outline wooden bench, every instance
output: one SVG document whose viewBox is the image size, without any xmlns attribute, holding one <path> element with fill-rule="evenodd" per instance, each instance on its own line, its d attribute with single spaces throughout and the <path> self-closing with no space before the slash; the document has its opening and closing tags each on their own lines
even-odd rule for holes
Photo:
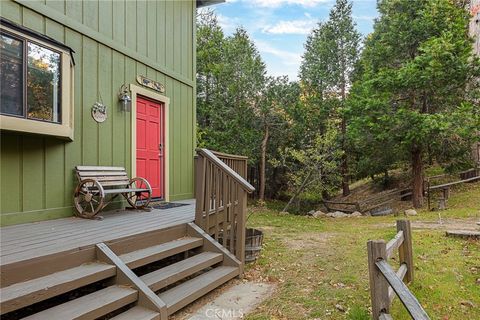
<svg viewBox="0 0 480 320">
<path fill-rule="evenodd" d="M 93 166 L 76 166 L 75 168 L 77 177 L 79 182 L 74 192 L 74 202 L 78 217 L 91 219 L 119 195 L 122 195 L 133 208 L 140 209 L 147 207 L 151 199 L 152 190 L 150 184 L 146 179 L 139 177 L 129 179 L 125 168 L 121 167 Z M 106 196 L 110 196 L 107 203 Z"/>
</svg>

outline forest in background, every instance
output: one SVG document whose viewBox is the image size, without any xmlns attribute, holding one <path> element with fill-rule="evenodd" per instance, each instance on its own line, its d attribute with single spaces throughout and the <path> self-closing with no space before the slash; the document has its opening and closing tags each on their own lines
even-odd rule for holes
<svg viewBox="0 0 480 320">
<path fill-rule="evenodd" d="M 271 77 L 266 74 L 266 67 L 253 41 L 244 28 L 240 27 L 231 35 L 225 35 L 213 11 L 198 12 L 197 19 L 197 131 L 198 146 L 229 153 L 249 156 L 250 178 L 256 187 L 258 200 L 277 199 L 293 201 L 301 198 L 328 199 L 339 192 L 348 196 L 350 182 L 369 177 L 382 180 L 387 187 L 390 170 L 401 168 L 411 172 L 412 205 L 420 208 L 423 204 L 424 166 L 436 163 L 451 172 L 474 167 L 471 151 L 473 143 L 479 140 L 480 116 L 480 62 L 473 52 L 468 26 L 471 16 L 464 0 L 380 0 L 377 4 L 379 15 L 374 24 L 374 31 L 365 37 L 360 35 L 352 18 L 352 3 L 347 0 L 337 0 L 327 20 L 318 23 L 306 40 L 298 81 L 291 81 L 286 77 Z"/>
</svg>

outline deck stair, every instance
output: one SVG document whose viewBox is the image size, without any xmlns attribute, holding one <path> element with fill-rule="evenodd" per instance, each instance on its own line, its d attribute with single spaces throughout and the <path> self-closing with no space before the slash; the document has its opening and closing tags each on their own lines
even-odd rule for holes
<svg viewBox="0 0 480 320">
<path fill-rule="evenodd" d="M 233 278 L 240 275 L 242 271 L 242 264 L 233 255 L 205 233 L 194 222 L 155 232 L 151 232 L 113 241 L 74 251 L 32 260 L 20 265 L 2 267 L 1 310 L 2 318 L 13 319 L 24 317 L 23 319 L 95 319 L 102 317 L 118 320 L 133 319 L 145 320 L 154 319 L 165 320 L 170 315 Z M 34 314 L 23 308 L 36 304 Z M 30 271 L 24 275 L 17 275 L 28 267 Z M 77 289 L 82 292 L 75 295 L 70 294 Z M 42 307 L 43 300 L 49 303 Z M 68 263 L 62 262 L 69 257 Z M 50 268 L 42 265 L 49 264 Z"/>
</svg>

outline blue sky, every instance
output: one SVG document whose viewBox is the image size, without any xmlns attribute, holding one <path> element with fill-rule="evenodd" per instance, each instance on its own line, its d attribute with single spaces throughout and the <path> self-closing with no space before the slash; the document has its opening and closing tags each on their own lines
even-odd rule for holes
<svg viewBox="0 0 480 320">
<path fill-rule="evenodd" d="M 228 0 L 224 3 L 210 7 L 218 16 L 220 25 L 228 36 L 239 26 L 244 26 L 254 41 L 267 65 L 267 73 L 273 76 L 288 75 L 291 80 L 297 79 L 298 70 L 301 62 L 301 57 L 304 50 L 303 45 L 310 30 L 320 21 L 325 21 L 335 1 L 331 0 Z M 372 31 L 373 21 L 377 15 L 376 0 L 353 0 L 353 16 L 360 34 L 366 35 Z"/>
</svg>

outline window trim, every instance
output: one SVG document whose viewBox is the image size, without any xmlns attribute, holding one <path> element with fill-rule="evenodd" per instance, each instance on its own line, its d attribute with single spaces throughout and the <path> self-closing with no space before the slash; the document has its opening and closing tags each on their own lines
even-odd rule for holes
<svg viewBox="0 0 480 320">
<path fill-rule="evenodd" d="M 60 66 L 61 70 L 60 79 L 61 85 L 60 96 L 61 102 L 60 106 L 61 122 L 51 122 L 39 119 L 38 120 L 28 118 L 26 112 L 29 110 L 24 110 L 25 115 L 21 117 L 16 115 L 0 114 L 0 129 L 4 130 L 37 134 L 60 137 L 73 141 L 74 135 L 74 64 L 70 51 L 38 38 L 6 26 L 2 24 L 0 28 L 1 31 L 11 35 L 16 38 L 24 39 L 24 45 L 30 42 L 44 47 L 55 52 L 60 53 Z M 26 88 L 24 84 L 23 91 L 24 106 L 27 106 L 26 95 Z M 27 63 L 26 58 L 24 53 L 24 63 Z M 24 81 L 26 81 L 26 74 L 24 74 Z M 28 68 L 25 66 L 24 71 Z"/>
</svg>

